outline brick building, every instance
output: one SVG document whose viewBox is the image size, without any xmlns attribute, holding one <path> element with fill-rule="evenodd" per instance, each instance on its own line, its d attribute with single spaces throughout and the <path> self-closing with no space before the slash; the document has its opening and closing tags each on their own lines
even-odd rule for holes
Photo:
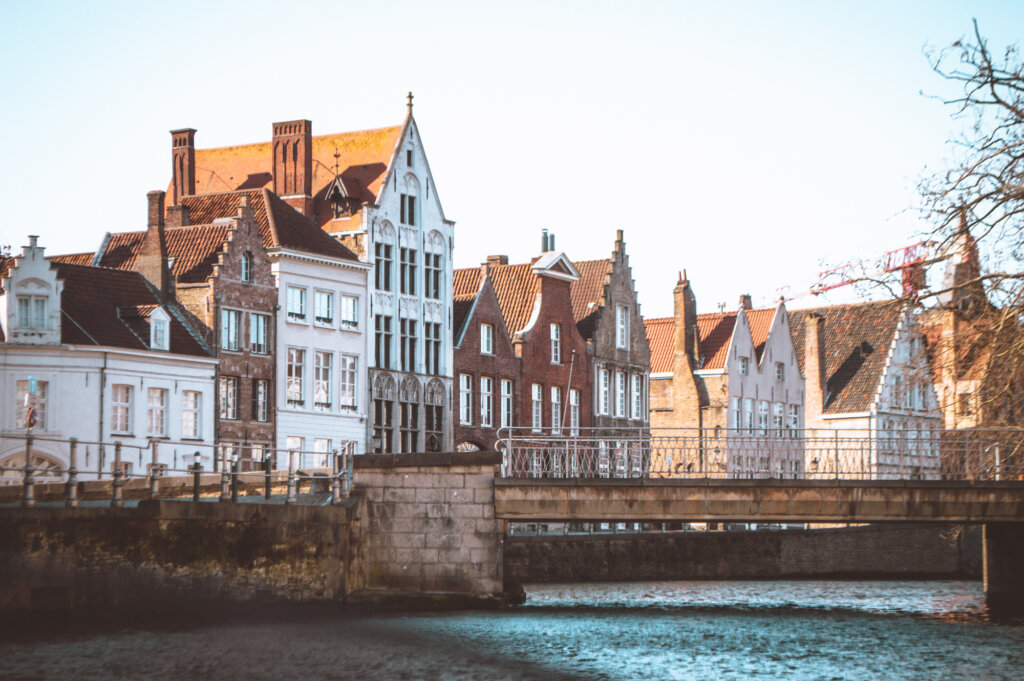
<svg viewBox="0 0 1024 681">
<path fill-rule="evenodd" d="M 767 309 L 751 309 L 750 296 L 742 296 L 737 312 L 698 314 L 690 281 L 683 274 L 673 292 L 675 316 L 671 318 L 644 320 L 652 354 L 650 401 L 652 427 L 680 429 L 677 434 L 700 442 L 686 454 L 682 451 L 655 454 L 651 467 L 674 474 L 698 470 L 734 476 L 798 476 L 803 471 L 803 449 L 794 442 L 802 422 L 804 387 L 792 341 L 784 302 Z"/>
<path fill-rule="evenodd" d="M 618 230 L 611 257 L 607 259 L 574 262 L 581 276 L 572 285 L 571 292 L 574 317 L 581 335 L 586 341 L 593 389 L 593 427 L 602 430 L 617 428 L 642 428 L 648 425 L 648 384 L 650 369 L 650 349 L 625 248 L 623 230 Z"/>
<path fill-rule="evenodd" d="M 492 267 L 509 264 L 503 257 L 493 257 L 476 269 L 457 269 L 454 274 L 454 323 L 455 335 L 454 360 L 457 387 L 454 406 L 456 447 L 463 450 L 494 449 L 499 436 L 499 429 L 519 423 L 519 405 L 515 396 L 520 388 L 520 366 L 499 303 L 490 272 Z"/>
</svg>

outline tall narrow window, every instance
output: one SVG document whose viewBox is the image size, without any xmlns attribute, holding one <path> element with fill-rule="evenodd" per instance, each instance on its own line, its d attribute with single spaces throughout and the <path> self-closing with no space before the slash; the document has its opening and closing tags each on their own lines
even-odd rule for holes
<svg viewBox="0 0 1024 681">
<path fill-rule="evenodd" d="M 112 390 L 111 432 L 125 434 L 131 432 L 131 426 L 132 386 L 114 384 Z"/>
<path fill-rule="evenodd" d="M 400 290 L 402 294 L 414 295 L 416 292 L 416 264 L 417 250 L 408 248 L 400 248 Z"/>
<path fill-rule="evenodd" d="M 36 381 L 37 389 L 32 401 L 36 416 L 36 424 L 34 428 L 38 431 L 47 431 L 47 405 L 48 381 Z M 16 420 L 16 428 L 26 428 L 27 412 L 25 402 L 30 385 L 28 380 L 17 381 Z"/>
<path fill-rule="evenodd" d="M 297 348 L 288 348 L 287 379 L 286 400 L 288 405 L 295 406 L 302 406 L 304 403 L 304 372 L 305 350 Z"/>
<path fill-rule="evenodd" d="M 343 409 L 354 410 L 358 407 L 358 357 L 354 355 L 341 354 L 340 375 L 341 378 L 339 401 L 340 405 Z"/>
<path fill-rule="evenodd" d="M 460 425 L 472 425 L 472 415 L 473 411 L 472 398 L 472 388 L 473 380 L 471 375 L 467 374 L 459 374 L 459 391 Z"/>
<path fill-rule="evenodd" d="M 531 424 L 533 432 L 541 432 L 542 428 L 542 422 L 543 406 L 542 401 L 543 397 L 542 386 L 535 383 L 531 385 Z"/>
<path fill-rule="evenodd" d="M 381 399 L 374 399 L 374 440 L 375 438 L 374 451 L 377 453 L 391 453 L 394 451 L 393 444 L 393 431 L 392 427 L 393 409 L 393 402 Z"/>
<path fill-rule="evenodd" d="M 162 319 L 151 319 L 151 349 L 168 350 L 168 322 Z"/>
<path fill-rule="evenodd" d="M 642 408 L 642 393 L 641 388 L 643 380 L 642 376 L 638 374 L 632 374 L 630 377 L 631 401 L 631 418 L 636 419 L 643 419 Z"/>
<path fill-rule="evenodd" d="M 620 349 L 624 349 L 628 348 L 629 332 L 629 307 L 619 304 L 616 308 L 616 347 Z"/>
<path fill-rule="evenodd" d="M 418 403 L 400 402 L 401 413 L 400 427 L 401 451 L 405 453 L 412 453 L 418 451 Z"/>
<path fill-rule="evenodd" d="M 493 354 L 493 325 L 486 323 L 482 323 L 480 326 L 480 333 L 481 353 L 486 354 Z"/>
<path fill-rule="evenodd" d="M 346 295 L 342 295 L 340 299 L 340 325 L 342 329 L 354 330 L 359 328 L 359 322 L 358 297 Z"/>
<path fill-rule="evenodd" d="M 731 397 L 732 422 L 731 427 L 738 430 L 742 428 L 742 418 L 740 402 L 740 397 Z"/>
<path fill-rule="evenodd" d="M 257 354 L 269 354 L 269 316 L 264 314 L 250 313 L 250 352 Z"/>
<path fill-rule="evenodd" d="M 400 194 L 400 221 L 404 224 L 416 226 L 416 218 L 416 197 L 408 194 Z"/>
<path fill-rule="evenodd" d="M 562 424 L 562 405 L 561 388 L 557 386 L 552 386 L 550 390 L 551 410 L 551 434 L 556 435 L 561 434 Z"/>
<path fill-rule="evenodd" d="M 289 321 L 305 321 L 306 317 L 306 288 L 287 286 L 287 316 Z"/>
<path fill-rule="evenodd" d="M 332 292 L 317 290 L 315 293 L 315 323 L 323 325 L 333 325 L 334 317 L 334 312 L 333 307 L 334 297 Z"/>
<path fill-rule="evenodd" d="M 375 287 L 379 290 L 392 291 L 392 245 L 378 242 L 375 245 Z"/>
<path fill-rule="evenodd" d="M 580 391 L 572 388 L 569 392 L 570 405 L 569 403 L 569 421 L 570 435 L 576 436 L 579 435 L 580 411 Z"/>
<path fill-rule="evenodd" d="M 329 454 L 331 450 L 331 439 L 327 438 L 315 438 L 313 449 L 314 453 L 311 457 L 310 464 L 314 467 L 328 467 Z"/>
<path fill-rule="evenodd" d="M 400 318 L 400 350 L 401 370 L 411 372 L 416 370 L 416 347 L 417 343 L 416 332 L 416 321 L 411 319 Z"/>
<path fill-rule="evenodd" d="M 753 434 L 754 430 L 754 400 L 751 398 L 744 398 L 745 426 L 747 434 Z"/>
<path fill-rule="evenodd" d="M 426 253 L 424 257 L 424 294 L 427 298 L 438 299 L 441 297 L 441 277 L 442 273 L 441 262 L 441 255 L 434 253 Z"/>
<path fill-rule="evenodd" d="M 620 418 L 625 417 L 626 403 L 626 380 L 624 372 L 619 371 L 615 373 L 615 417 Z"/>
<path fill-rule="evenodd" d="M 318 351 L 315 353 L 314 380 L 314 405 L 316 408 L 330 410 L 332 402 L 331 398 L 332 372 L 332 366 L 333 354 L 329 352 Z"/>
<path fill-rule="evenodd" d="M 438 375 L 441 373 L 440 361 L 441 357 L 441 324 L 438 323 L 424 322 L 425 340 L 425 370 L 427 374 Z"/>
<path fill-rule="evenodd" d="M 390 369 L 392 365 L 391 358 L 392 336 L 392 318 L 387 316 L 379 315 L 375 315 L 376 367 L 381 368 Z"/>
<path fill-rule="evenodd" d="M 238 377 L 222 375 L 219 379 L 219 412 L 222 419 L 238 419 Z"/>
<path fill-rule="evenodd" d="M 236 351 L 240 350 L 241 345 L 240 341 L 241 335 L 241 322 L 242 314 L 239 310 L 221 309 L 221 349 L 225 350 Z"/>
<path fill-rule="evenodd" d="M 602 368 L 599 372 L 599 414 L 606 415 L 610 413 L 610 371 Z"/>
<path fill-rule="evenodd" d="M 740 375 L 748 375 L 749 371 L 749 362 L 748 357 L 742 356 L 738 358 L 738 370 Z"/>
<path fill-rule="evenodd" d="M 759 433 L 762 437 L 768 434 L 769 408 L 769 402 L 762 400 L 759 404 L 759 413 L 758 417 Z"/>
<path fill-rule="evenodd" d="M 480 425 L 483 427 L 492 427 L 493 417 L 493 379 L 489 377 L 480 377 L 480 405 L 481 421 Z"/>
<path fill-rule="evenodd" d="M 795 438 L 799 436 L 800 424 L 800 410 L 799 405 L 793 404 L 789 406 L 789 420 L 788 424 L 791 437 Z"/>
<path fill-rule="evenodd" d="M 265 379 L 253 379 L 253 417 L 256 421 L 265 422 L 269 420 L 269 381 Z"/>
<path fill-rule="evenodd" d="M 778 382 L 784 380 L 785 372 L 785 365 L 781 362 L 775 362 L 775 378 Z"/>
<path fill-rule="evenodd" d="M 253 262 L 251 253 L 246 252 L 242 254 L 241 263 L 241 281 L 245 283 L 251 283 L 253 276 L 252 268 Z"/>
<path fill-rule="evenodd" d="M 784 433 L 784 405 L 780 402 L 775 402 L 773 405 L 773 427 L 776 437 L 782 437 Z"/>
<path fill-rule="evenodd" d="M 512 391 L 513 389 L 513 381 L 506 379 L 502 379 L 500 383 L 501 397 L 501 403 L 500 407 L 501 413 L 501 427 L 508 427 L 512 425 L 513 405 Z"/>
<path fill-rule="evenodd" d="M 199 439 L 202 437 L 201 432 L 201 393 L 197 391 L 187 391 L 182 391 L 182 437 L 188 439 Z"/>
<path fill-rule="evenodd" d="M 561 364 L 561 328 L 559 324 L 550 324 L 550 338 L 551 360 L 552 364 Z"/>
<path fill-rule="evenodd" d="M 441 406 L 437 405 L 424 405 L 425 417 L 425 427 L 426 447 L 428 451 L 439 451 L 443 443 L 443 411 Z"/>
</svg>

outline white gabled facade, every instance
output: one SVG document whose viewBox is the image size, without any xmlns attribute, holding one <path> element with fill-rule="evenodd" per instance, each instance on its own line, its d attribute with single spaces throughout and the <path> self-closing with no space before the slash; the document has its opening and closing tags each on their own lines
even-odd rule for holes
<svg viewBox="0 0 1024 681">
<path fill-rule="evenodd" d="M 148 447 L 150 438 L 158 438 L 159 463 L 171 468 L 182 468 L 193 463 L 193 453 L 198 450 L 208 470 L 213 460 L 216 357 L 170 353 L 155 348 L 166 345 L 166 336 L 151 333 L 141 334 L 140 341 L 154 349 L 135 349 L 97 344 L 61 344 L 61 325 L 76 323 L 61 308 L 63 285 L 33 236 L 8 271 L 0 298 L 0 317 L 5 339 L 0 348 L 0 466 L 25 466 L 26 396 L 33 381 L 37 393 L 29 399 L 37 414 L 32 453 L 33 466 L 40 469 L 68 467 L 70 438 L 79 440 L 77 463 L 81 480 L 110 475 L 113 470 L 115 441 L 122 443 L 122 466 L 127 472 L 145 474 L 152 459 Z M 172 319 L 161 306 L 149 313 L 150 325 Z M 2 476 L 18 480 L 20 473 L 9 471 Z"/>
<path fill-rule="evenodd" d="M 327 466 L 326 453 L 334 450 L 361 453 L 367 451 L 367 423 L 369 411 L 367 396 L 367 358 L 368 312 L 367 279 L 370 266 L 362 262 L 319 255 L 278 247 L 267 250 L 278 289 L 279 305 L 276 321 L 276 397 L 278 466 L 287 467 L 286 451 L 316 452 L 302 455 L 300 466 Z"/>
<path fill-rule="evenodd" d="M 453 382 L 452 269 L 454 223 L 445 218 L 415 120 L 409 111 L 374 205 L 363 206 L 363 251 L 374 269 L 369 282 L 369 322 L 374 332 L 367 335 L 371 408 L 368 432 L 371 442 L 368 452 L 450 451 L 453 447 L 452 386 Z"/>
</svg>

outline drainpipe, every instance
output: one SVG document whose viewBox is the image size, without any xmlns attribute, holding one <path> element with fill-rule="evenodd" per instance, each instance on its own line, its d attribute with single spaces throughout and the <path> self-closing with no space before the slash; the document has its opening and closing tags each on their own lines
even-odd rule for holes
<svg viewBox="0 0 1024 681">
<path fill-rule="evenodd" d="M 571 398 L 571 384 L 573 375 L 575 354 L 575 350 L 571 350 L 570 364 L 568 380 L 565 393 L 563 399 L 562 408 L 562 412 L 560 416 L 560 431 L 564 430 L 565 422 L 565 418 Z"/>
<path fill-rule="evenodd" d="M 98 450 L 98 479 L 102 479 L 105 450 L 103 445 L 104 437 L 103 432 L 105 419 L 104 408 L 105 402 L 104 397 L 106 381 L 106 376 L 105 371 L 107 367 L 108 357 L 108 353 L 104 350 L 103 357 L 103 365 L 100 372 L 99 391 L 99 408 L 98 439 L 99 443 Z"/>
</svg>

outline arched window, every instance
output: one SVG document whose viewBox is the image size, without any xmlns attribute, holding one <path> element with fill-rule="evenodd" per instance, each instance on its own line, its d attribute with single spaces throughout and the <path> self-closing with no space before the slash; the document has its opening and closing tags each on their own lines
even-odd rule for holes
<svg viewBox="0 0 1024 681">
<path fill-rule="evenodd" d="M 242 282 L 248 283 L 252 282 L 252 255 L 249 251 L 242 254 L 241 265 L 241 278 Z"/>
</svg>

